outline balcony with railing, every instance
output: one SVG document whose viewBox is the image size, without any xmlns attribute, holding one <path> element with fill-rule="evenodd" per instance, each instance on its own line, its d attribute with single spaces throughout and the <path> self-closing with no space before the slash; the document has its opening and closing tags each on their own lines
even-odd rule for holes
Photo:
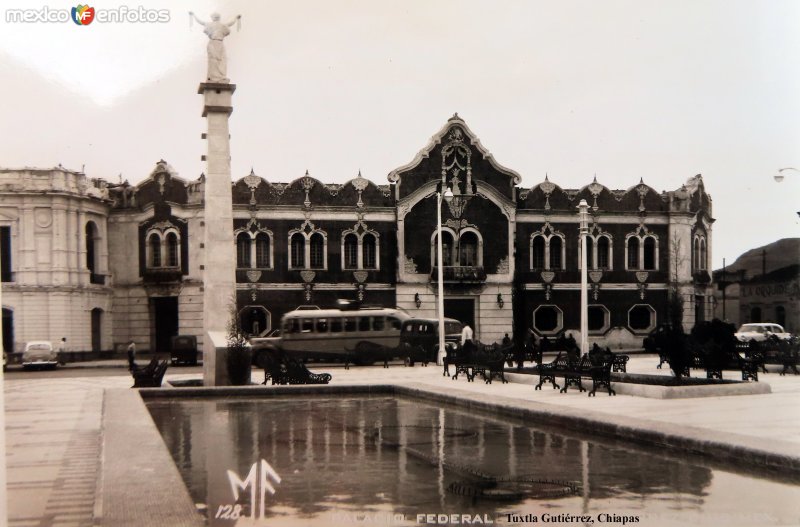
<svg viewBox="0 0 800 527">
<path fill-rule="evenodd" d="M 468 284 L 484 283 L 486 280 L 486 273 L 483 266 L 443 266 L 443 283 Z M 434 266 L 431 271 L 430 278 L 432 283 L 438 283 L 438 268 Z"/>
<path fill-rule="evenodd" d="M 181 280 L 182 276 L 182 272 L 180 268 L 176 267 L 163 267 L 161 268 L 148 268 L 144 270 L 143 279 L 146 282 L 164 283 L 165 282 L 176 282 Z"/>
</svg>

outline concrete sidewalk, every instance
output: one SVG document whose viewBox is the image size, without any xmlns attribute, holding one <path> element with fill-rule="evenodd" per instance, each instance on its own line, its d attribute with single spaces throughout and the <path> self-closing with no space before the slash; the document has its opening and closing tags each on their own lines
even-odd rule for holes
<svg viewBox="0 0 800 527">
<path fill-rule="evenodd" d="M 5 381 L 9 520 L 10 526 L 92 526 L 101 455 L 102 415 L 106 388 L 129 388 L 132 383 L 128 376 L 101 376 L 45 379 L 14 379 Z M 545 406 L 552 412 L 577 410 L 590 415 L 606 414 L 610 416 L 639 419 L 646 428 L 685 426 L 728 438 L 783 454 L 800 452 L 800 376 L 780 376 L 776 373 L 762 374 L 760 380 L 772 386 L 772 394 L 666 400 L 619 395 L 612 397 L 599 393 L 596 398 L 574 391 L 563 394 L 548 387 L 536 392 L 531 385 L 469 382 L 462 378 L 455 380 L 442 376 L 442 368 L 435 366 L 407 368 L 399 364 L 386 369 L 379 367 L 353 367 L 349 370 L 311 365 L 312 371 L 332 371 L 334 385 L 421 384 L 443 393 L 457 391 L 477 394 L 488 401 L 495 397 L 528 405 L 532 401 Z M 656 369 L 657 356 L 640 355 L 630 358 L 629 372 L 669 375 L 669 371 Z M 174 373 L 180 369 L 170 369 L 166 381 L 199 378 L 197 373 Z M 264 374 L 253 369 L 253 382 L 261 382 Z M 726 378 L 736 378 L 736 372 L 726 372 Z"/>
</svg>

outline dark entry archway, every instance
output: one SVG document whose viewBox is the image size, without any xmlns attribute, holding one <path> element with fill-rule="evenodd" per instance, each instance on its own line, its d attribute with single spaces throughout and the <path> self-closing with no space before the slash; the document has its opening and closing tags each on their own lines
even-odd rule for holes
<svg viewBox="0 0 800 527">
<path fill-rule="evenodd" d="M 14 353 L 14 334 L 13 313 L 12 309 L 2 308 L 2 327 L 3 335 L 2 342 L 4 351 L 8 354 Z"/>
<path fill-rule="evenodd" d="M 91 344 L 93 353 L 101 351 L 102 343 L 102 324 L 103 310 L 99 308 L 94 308 L 91 312 Z"/>
<path fill-rule="evenodd" d="M 458 320 L 464 324 L 468 324 L 473 330 L 477 329 L 475 325 L 475 300 L 471 298 L 463 299 L 450 299 L 444 298 L 444 313 L 445 317 L 452 318 Z"/>
<path fill-rule="evenodd" d="M 171 337 L 178 335 L 179 324 L 178 297 L 154 297 L 150 299 L 151 305 L 152 321 L 151 328 L 151 352 L 166 354 L 171 352 Z"/>
</svg>

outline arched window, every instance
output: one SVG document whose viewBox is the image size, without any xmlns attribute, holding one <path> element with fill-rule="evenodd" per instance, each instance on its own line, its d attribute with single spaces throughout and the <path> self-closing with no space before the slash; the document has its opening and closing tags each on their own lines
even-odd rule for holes
<svg viewBox="0 0 800 527">
<path fill-rule="evenodd" d="M 167 251 L 167 267 L 178 267 L 179 263 L 179 249 L 178 236 L 173 232 L 169 232 L 166 237 Z"/>
<path fill-rule="evenodd" d="M 369 233 L 365 233 L 362 238 L 363 250 L 363 269 L 377 269 L 377 245 L 375 236 Z"/>
<path fill-rule="evenodd" d="M 321 233 L 315 232 L 310 236 L 310 268 L 317 269 L 325 268 L 325 262 L 324 258 L 325 254 L 325 241 L 324 237 Z"/>
<path fill-rule="evenodd" d="M 597 268 L 602 269 L 610 269 L 610 242 L 608 237 L 604 236 L 600 236 L 597 241 Z"/>
<path fill-rule="evenodd" d="M 148 239 L 148 244 L 150 251 L 150 267 L 156 268 L 161 266 L 161 240 L 159 235 L 153 232 Z"/>
<path fill-rule="evenodd" d="M 301 233 L 296 233 L 292 235 L 290 245 L 291 249 L 290 262 L 292 268 L 305 268 L 305 236 Z"/>
<path fill-rule="evenodd" d="M 587 265 L 587 269 L 595 269 L 594 256 L 594 249 L 593 251 L 594 240 L 590 236 L 586 236 L 586 250 L 587 252 L 586 257 Z"/>
<path fill-rule="evenodd" d="M 241 232 L 237 237 L 237 268 L 251 268 L 251 246 L 252 240 L 250 234 L 247 232 Z"/>
<path fill-rule="evenodd" d="M 256 237 L 256 268 L 271 268 L 270 240 L 269 235 L 263 232 L 259 232 Z"/>
<path fill-rule="evenodd" d="M 644 263 L 644 270 L 656 270 L 656 243 L 654 237 L 649 236 L 644 239 L 644 253 L 643 257 Z"/>
<path fill-rule="evenodd" d="M 454 239 L 451 233 L 448 231 L 442 230 L 442 254 L 443 266 L 454 266 Z M 436 266 L 438 262 L 437 261 L 438 241 L 436 235 L 434 235 L 433 240 L 432 263 L 432 267 Z"/>
<path fill-rule="evenodd" d="M 345 236 L 344 243 L 344 269 L 358 269 L 358 239 L 356 234 L 350 233 Z"/>
<path fill-rule="evenodd" d="M 640 242 L 638 237 L 633 236 L 628 239 L 627 246 L 627 269 L 632 270 L 639 270 L 639 252 Z"/>
<path fill-rule="evenodd" d="M 478 240 L 477 235 L 473 232 L 466 232 L 460 236 L 459 243 L 459 265 L 464 266 L 475 266 L 479 265 L 478 252 Z"/>
<path fill-rule="evenodd" d="M 531 269 L 545 269 L 545 240 L 544 236 L 535 236 L 532 241 L 532 248 Z"/>
<path fill-rule="evenodd" d="M 692 266 L 695 271 L 700 269 L 700 263 L 699 265 L 700 257 L 700 242 L 699 238 L 695 237 L 693 245 L 693 255 Z"/>
<path fill-rule="evenodd" d="M 92 273 L 97 273 L 97 254 L 96 247 L 98 236 L 97 228 L 94 222 L 88 221 L 85 227 L 86 263 L 86 268 Z"/>
<path fill-rule="evenodd" d="M 706 268 L 707 253 L 706 252 L 706 243 L 705 238 L 700 238 L 700 248 L 698 266 L 698 270 L 705 270 Z"/>
<path fill-rule="evenodd" d="M 550 259 L 550 269 L 562 269 L 563 265 L 562 253 L 563 251 L 563 244 L 562 239 L 558 236 L 552 236 L 550 239 L 550 249 L 549 253 Z"/>
</svg>

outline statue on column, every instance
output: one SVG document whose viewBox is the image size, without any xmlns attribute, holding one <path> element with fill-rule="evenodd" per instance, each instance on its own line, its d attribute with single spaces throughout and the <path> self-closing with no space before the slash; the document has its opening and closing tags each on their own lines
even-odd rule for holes
<svg viewBox="0 0 800 527">
<path fill-rule="evenodd" d="M 211 82 L 228 83 L 227 72 L 227 62 L 223 39 L 230 34 L 229 28 L 235 24 L 240 23 L 241 15 L 239 15 L 229 23 L 221 23 L 219 13 L 212 13 L 210 22 L 204 22 L 197 17 L 193 12 L 189 12 L 191 21 L 192 18 L 205 27 L 204 32 L 209 38 L 209 42 L 207 47 L 208 59 L 208 65 L 207 80 Z"/>
</svg>

